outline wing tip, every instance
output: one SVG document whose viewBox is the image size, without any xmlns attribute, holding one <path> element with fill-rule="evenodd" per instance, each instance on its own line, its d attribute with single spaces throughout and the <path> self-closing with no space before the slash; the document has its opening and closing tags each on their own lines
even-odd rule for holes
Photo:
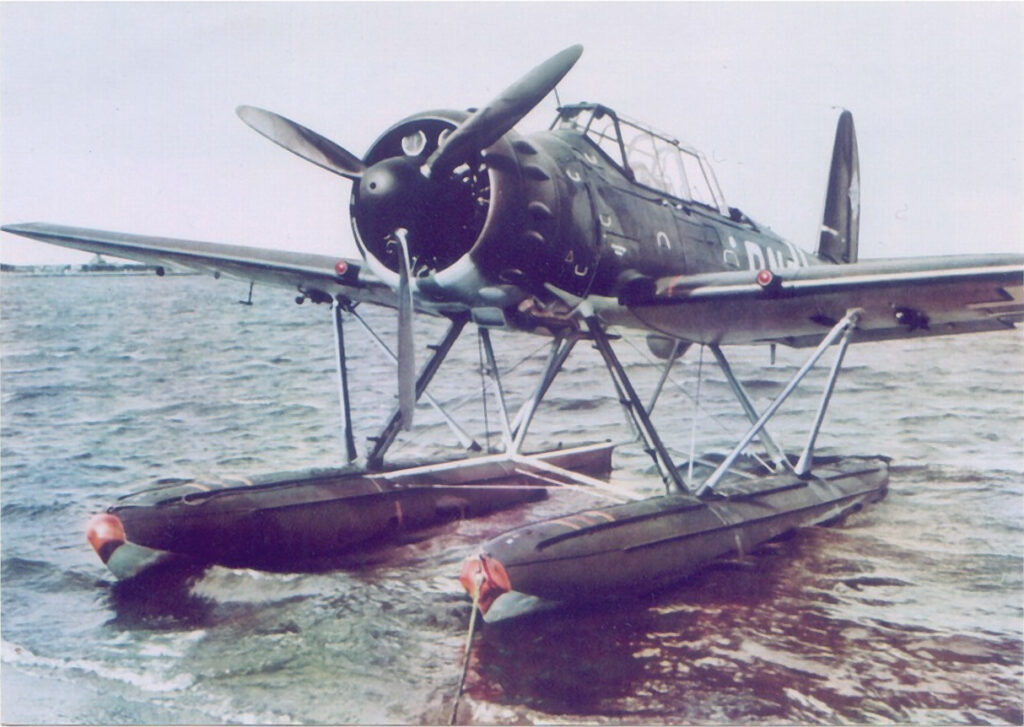
<svg viewBox="0 0 1024 727">
<path fill-rule="evenodd" d="M 20 223 L 8 224 L 0 226 L 0 230 L 7 233 L 25 236 L 37 234 L 47 228 L 51 228 L 54 226 L 41 222 L 29 222 L 25 223 Z"/>
</svg>

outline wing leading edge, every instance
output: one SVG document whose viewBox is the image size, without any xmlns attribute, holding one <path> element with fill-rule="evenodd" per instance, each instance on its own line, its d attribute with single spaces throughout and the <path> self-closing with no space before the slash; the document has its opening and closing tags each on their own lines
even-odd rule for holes
<svg viewBox="0 0 1024 727">
<path fill-rule="evenodd" d="M 316 300 L 325 300 L 332 296 L 342 295 L 354 301 L 396 307 L 397 301 L 392 290 L 363 268 L 360 261 L 321 255 L 103 231 L 42 223 L 27 223 L 1 227 L 3 231 L 60 246 L 134 260 L 157 266 L 178 266 L 216 275 L 221 274 L 249 281 L 296 290 Z"/>
<path fill-rule="evenodd" d="M 873 341 L 1007 329 L 1024 320 L 1024 255 L 980 255 L 876 260 L 846 265 L 827 265 L 777 271 L 748 271 L 669 277 L 658 280 L 652 298 L 630 302 L 627 313 L 609 311 L 608 321 L 625 325 L 641 325 L 670 336 L 703 343 L 740 344 L 775 342 L 796 347 L 815 346 L 826 332 L 851 309 L 861 310 L 855 341 Z"/>
<path fill-rule="evenodd" d="M 739 271 L 659 278 L 652 297 L 602 308 L 601 315 L 608 324 L 652 330 L 676 338 L 702 343 L 741 344 L 775 342 L 796 347 L 816 346 L 828 329 L 850 309 L 861 310 L 855 341 L 872 341 L 1007 329 L 1024 320 L 1024 255 L 979 255 L 878 260 L 773 271 L 769 281 L 762 271 Z M 52 244 L 162 266 L 173 265 L 299 291 L 316 299 L 342 295 L 352 300 L 397 308 L 396 293 L 356 261 L 320 255 L 104 231 L 42 223 L 3 226 L 4 231 Z"/>
</svg>

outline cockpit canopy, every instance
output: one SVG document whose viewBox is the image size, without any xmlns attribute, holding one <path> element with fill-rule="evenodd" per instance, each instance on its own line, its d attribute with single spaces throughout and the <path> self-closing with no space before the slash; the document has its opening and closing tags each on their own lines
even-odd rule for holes
<svg viewBox="0 0 1024 727">
<path fill-rule="evenodd" d="M 728 215 L 728 207 L 710 165 L 702 153 L 637 122 L 630 120 L 599 104 L 576 104 L 561 108 L 553 128 L 573 130 L 584 135 L 599 148 L 633 181 L 679 199 L 705 205 Z"/>
</svg>

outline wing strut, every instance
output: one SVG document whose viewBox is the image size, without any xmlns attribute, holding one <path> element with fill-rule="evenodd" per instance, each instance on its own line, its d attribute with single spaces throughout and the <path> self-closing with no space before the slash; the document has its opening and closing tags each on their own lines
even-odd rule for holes
<svg viewBox="0 0 1024 727">
<path fill-rule="evenodd" d="M 851 310 L 832 328 L 809 358 L 766 409 L 739 442 L 695 493 L 699 497 L 713 490 L 751 441 L 760 434 L 768 421 L 832 344 L 841 337 L 840 349 L 829 379 L 806 447 L 798 465 L 804 469 L 797 474 L 807 475 L 815 440 L 831 395 L 843 356 L 853 331 L 856 327 L 860 314 L 860 310 Z"/>
<path fill-rule="evenodd" d="M 434 349 L 433 353 L 420 372 L 415 382 L 414 403 L 423 394 L 461 333 L 468 320 L 468 316 L 460 316 L 451 318 L 451 323 L 443 339 Z M 392 413 L 380 435 L 374 438 L 374 445 L 367 457 L 367 465 L 369 469 L 378 469 L 382 467 L 384 454 L 397 436 L 402 424 L 402 407 L 398 406 Z"/>
<path fill-rule="evenodd" d="M 593 338 L 617 387 L 626 397 L 624 404 L 645 441 L 646 448 L 661 473 L 667 491 L 671 491 L 672 484 L 681 492 L 689 492 L 682 477 L 663 443 L 644 406 L 612 348 L 610 341 L 597 316 L 591 312 L 584 319 Z"/>
<path fill-rule="evenodd" d="M 483 326 L 478 326 L 478 333 L 486 355 L 486 372 L 494 382 L 494 390 L 502 432 L 503 449 L 507 452 L 511 452 L 513 448 L 513 435 L 500 378 L 498 366 L 491 341 L 489 329 Z"/>
<path fill-rule="evenodd" d="M 536 390 L 531 398 L 525 402 L 518 412 L 511 426 L 514 436 L 512 447 L 512 452 L 516 454 L 520 453 L 526 434 L 537 408 L 581 336 L 578 332 L 565 337 L 560 337 L 553 340 L 550 354 L 545 368 Z"/>
<path fill-rule="evenodd" d="M 652 414 L 655 407 L 670 373 L 671 368 L 678 358 L 682 356 L 688 346 L 680 339 L 674 339 L 672 350 L 667 358 L 660 377 L 656 385 L 653 393 L 646 409 L 648 415 Z"/>
<path fill-rule="evenodd" d="M 343 417 L 343 435 L 347 462 L 351 463 L 358 457 L 352 425 L 344 335 L 342 313 L 344 306 L 341 298 L 334 298 L 332 304 L 336 351 L 338 363 L 338 373 L 339 395 Z"/>
<path fill-rule="evenodd" d="M 759 416 L 750 398 L 742 384 L 733 372 L 732 368 L 718 344 L 712 344 L 708 346 L 715 357 L 720 369 L 725 376 L 735 396 L 752 424 L 756 423 Z M 762 443 L 768 451 L 778 470 L 787 465 L 788 461 L 782 449 L 770 436 L 767 429 L 762 427 L 758 435 Z"/>
<path fill-rule="evenodd" d="M 856 317 L 853 322 L 847 326 L 840 342 L 838 351 L 830 372 L 805 448 L 795 468 L 795 473 L 799 476 L 804 476 L 809 472 L 817 436 L 825 414 L 852 334 L 856 327 Z"/>
<path fill-rule="evenodd" d="M 454 419 L 429 392 L 423 391 L 422 396 L 445 421 L 464 449 L 472 451 L 481 451 L 481 447 Z M 358 312 L 353 304 L 347 310 L 376 344 L 383 353 L 392 363 L 397 364 L 398 358 L 394 351 L 387 345 L 381 337 Z"/>
</svg>

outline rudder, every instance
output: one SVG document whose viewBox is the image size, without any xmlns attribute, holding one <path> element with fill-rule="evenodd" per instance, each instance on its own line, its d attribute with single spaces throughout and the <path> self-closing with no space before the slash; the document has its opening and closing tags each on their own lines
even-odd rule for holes
<svg viewBox="0 0 1024 727">
<path fill-rule="evenodd" d="M 858 258 L 858 246 L 860 199 L 860 184 L 858 150 L 852 115 L 845 109 L 840 116 L 837 127 L 826 195 L 825 206 L 817 253 L 820 258 L 839 264 L 856 262 Z"/>
</svg>

